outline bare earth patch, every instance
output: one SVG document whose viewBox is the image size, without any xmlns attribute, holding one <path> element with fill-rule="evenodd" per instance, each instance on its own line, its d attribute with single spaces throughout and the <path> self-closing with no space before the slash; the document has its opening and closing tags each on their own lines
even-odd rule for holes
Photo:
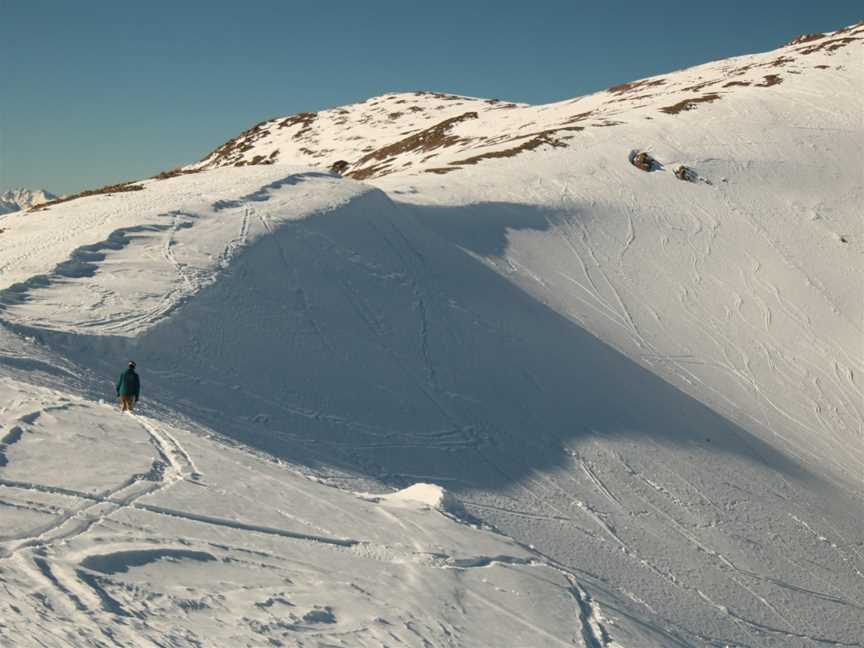
<svg viewBox="0 0 864 648">
<path fill-rule="evenodd" d="M 813 33 L 809 34 L 803 34 L 796 37 L 789 41 L 785 46 L 792 46 L 802 44 L 816 40 L 818 40 L 826 37 L 826 34 L 822 33 Z"/>
<path fill-rule="evenodd" d="M 780 56 L 767 64 L 766 67 L 782 67 L 786 65 L 784 64 L 790 63 L 795 61 L 795 59 L 791 57 L 785 56 Z"/>
<path fill-rule="evenodd" d="M 590 117 L 593 113 L 593 111 L 588 111 L 586 112 L 582 112 L 567 118 L 566 123 L 570 123 L 584 120 Z"/>
<path fill-rule="evenodd" d="M 831 52 L 847 46 L 853 42 L 858 41 L 863 39 L 850 36 L 846 37 L 834 38 L 820 42 L 820 43 L 797 50 L 800 54 L 807 55 L 822 51 Z"/>
<path fill-rule="evenodd" d="M 285 119 L 279 123 L 279 129 L 297 125 L 301 126 L 300 130 L 294 134 L 294 138 L 298 139 L 305 135 L 310 130 L 318 115 L 314 112 L 302 112 Z"/>
<path fill-rule="evenodd" d="M 665 83 L 665 79 L 657 79 L 651 80 L 645 80 L 635 81 L 614 86 L 607 89 L 608 92 L 615 94 L 622 94 L 631 92 L 640 89 L 661 85 Z"/>
<path fill-rule="evenodd" d="M 415 151 L 429 151 L 444 147 L 451 146 L 468 140 L 453 135 L 450 131 L 456 124 L 469 120 L 478 118 L 478 114 L 474 112 L 468 112 L 445 120 L 387 146 L 377 149 L 363 157 L 353 165 L 360 168 L 347 174 L 356 179 L 368 178 L 375 174 L 380 173 L 382 164 L 367 168 L 363 168 L 367 163 L 393 158 L 403 153 Z M 375 168 L 374 172 L 369 170 Z"/>
<path fill-rule="evenodd" d="M 472 165 L 486 159 L 505 158 L 513 157 L 523 152 L 533 150 L 545 144 L 558 148 L 563 147 L 567 147 L 565 143 L 554 137 L 550 134 L 557 131 L 547 131 L 538 135 L 518 146 L 507 149 L 485 153 L 464 159 L 452 162 L 453 165 Z M 573 130 L 571 129 L 560 129 L 563 130 Z"/>
<path fill-rule="evenodd" d="M 132 181 L 117 183 L 119 184 L 110 185 L 95 189 L 82 191 L 76 194 L 55 199 L 38 205 L 28 211 L 40 211 L 55 205 L 84 197 L 96 195 L 117 193 L 143 190 L 145 187 Z"/>
<path fill-rule="evenodd" d="M 202 162 L 210 160 L 208 166 L 226 166 L 234 164 L 241 160 L 244 153 L 253 148 L 255 142 L 269 134 L 269 129 L 264 128 L 270 121 L 264 121 L 243 132 L 238 136 L 226 142 L 203 158 Z"/>
<path fill-rule="evenodd" d="M 660 110 L 667 114 L 677 114 L 684 111 L 694 110 L 699 103 L 708 103 L 721 99 L 720 95 L 714 93 L 713 93 L 702 96 L 683 100 L 673 105 L 661 108 Z"/>
<path fill-rule="evenodd" d="M 756 87 L 772 87 L 770 86 L 778 85 L 782 83 L 782 79 L 779 75 L 771 74 L 763 77 L 763 82 L 756 84 Z"/>
<path fill-rule="evenodd" d="M 179 176 L 181 175 L 192 174 L 200 172 L 203 169 L 185 169 L 181 167 L 176 168 L 161 172 L 152 178 L 158 180 L 163 180 Z"/>
<path fill-rule="evenodd" d="M 680 89 L 683 91 L 690 91 L 695 92 L 700 91 L 706 87 L 722 82 L 719 80 L 712 80 L 706 81 Z"/>
</svg>

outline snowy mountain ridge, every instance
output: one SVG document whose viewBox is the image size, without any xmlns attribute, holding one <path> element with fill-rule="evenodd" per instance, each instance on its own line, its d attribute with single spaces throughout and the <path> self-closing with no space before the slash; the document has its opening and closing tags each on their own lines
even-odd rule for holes
<svg viewBox="0 0 864 648">
<path fill-rule="evenodd" d="M 762 103 L 760 95 L 785 82 L 794 84 L 796 76 L 822 72 L 841 64 L 835 54 L 860 44 L 864 28 L 859 24 L 833 32 L 800 36 L 776 51 L 713 62 L 671 74 L 657 76 L 615 86 L 595 94 L 541 106 L 431 92 L 396 93 L 373 98 L 361 103 L 313 113 L 309 112 L 262 122 L 217 148 L 191 169 L 276 163 L 280 162 L 326 168 L 339 160 L 349 163 L 344 173 L 359 180 L 391 174 L 450 173 L 488 159 L 512 157 L 541 147 L 578 146 L 579 132 L 640 123 L 641 119 L 674 121 L 676 115 L 716 101 Z"/>
<path fill-rule="evenodd" d="M 21 210 L 26 210 L 57 198 L 58 197 L 44 190 L 31 190 L 20 188 L 0 193 L 0 214 Z"/>
<path fill-rule="evenodd" d="M 221 147 L 200 164 L 0 219 L 0 584 L 0 644 L 5 646 L 320 645 L 672 647 L 676 646 L 861 647 L 864 588 L 864 448 L 861 201 L 863 24 L 809 37 L 773 52 L 731 59 L 624 85 L 581 99 L 536 107 L 429 94 L 388 96 L 353 106 L 267 122 Z M 114 379 L 129 357 L 138 361 L 144 397 L 135 416 L 114 409 Z M 631 164 L 639 150 L 655 159 L 647 172 Z M 683 182 L 673 171 L 681 164 L 696 174 Z"/>
</svg>

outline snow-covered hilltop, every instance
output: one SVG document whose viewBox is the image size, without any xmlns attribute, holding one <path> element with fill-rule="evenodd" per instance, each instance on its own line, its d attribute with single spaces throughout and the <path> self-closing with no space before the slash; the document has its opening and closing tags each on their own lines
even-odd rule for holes
<svg viewBox="0 0 864 648">
<path fill-rule="evenodd" d="M 200 164 L 0 217 L 0 640 L 2 646 L 321 645 L 666 647 L 671 646 L 862 646 L 864 607 L 864 448 L 862 251 L 864 24 L 801 38 L 776 51 L 716 62 L 543 107 L 430 93 L 388 95 L 352 106 L 264 122 L 222 146 Z M 132 417 L 115 411 L 113 383 L 128 358 L 137 359 L 143 383 L 142 409 Z"/>
<path fill-rule="evenodd" d="M 58 197 L 44 190 L 15 189 L 0 193 L 0 214 L 8 213 L 21 210 L 26 210 L 57 198 Z"/>
<path fill-rule="evenodd" d="M 579 147 L 585 133 L 612 127 L 641 127 L 644 120 L 656 120 L 662 124 L 675 124 L 678 115 L 720 100 L 731 105 L 725 111 L 771 102 L 772 89 L 784 83 L 796 85 L 796 76 L 824 73 L 843 65 L 835 55 L 851 46 L 854 57 L 863 29 L 857 25 L 833 33 L 802 35 L 776 51 L 720 61 L 669 74 L 615 86 L 595 94 L 540 107 L 492 99 L 480 99 L 436 92 L 397 93 L 369 99 L 361 103 L 313 113 L 309 112 L 262 122 L 219 147 L 191 169 L 281 163 L 326 167 L 342 160 L 347 163 L 344 173 L 359 180 L 392 174 L 449 173 L 484 160 L 513 157 L 541 147 Z M 617 131 L 606 136 L 617 137 Z"/>
</svg>

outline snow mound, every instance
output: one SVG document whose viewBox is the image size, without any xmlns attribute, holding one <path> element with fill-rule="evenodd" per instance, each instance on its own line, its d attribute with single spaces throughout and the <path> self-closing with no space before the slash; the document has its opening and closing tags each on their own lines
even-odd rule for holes
<svg viewBox="0 0 864 648">
<path fill-rule="evenodd" d="M 376 495 L 365 493 L 357 493 L 361 498 L 373 502 L 382 502 L 408 508 L 429 508 L 451 512 L 461 509 L 458 500 L 442 486 L 429 483 L 417 483 L 406 488 L 390 494 Z"/>
</svg>

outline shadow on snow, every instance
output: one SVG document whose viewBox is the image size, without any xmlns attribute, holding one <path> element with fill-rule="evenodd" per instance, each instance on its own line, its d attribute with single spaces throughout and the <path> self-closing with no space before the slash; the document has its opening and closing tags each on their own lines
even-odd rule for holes
<svg viewBox="0 0 864 648">
<path fill-rule="evenodd" d="M 454 490 L 465 488 L 501 489 L 534 472 L 565 464 L 564 445 L 577 440 L 615 435 L 649 436 L 658 443 L 711 444 L 712 450 L 763 463 L 788 475 L 807 476 L 800 467 L 759 439 L 720 416 L 525 293 L 473 255 L 496 256 L 506 251 L 508 229 L 546 229 L 556 213 L 523 205 L 488 203 L 453 208 L 417 207 L 393 203 L 380 191 L 372 191 L 333 211 L 282 224 L 275 234 L 258 239 L 237 258 L 224 276 L 137 340 L 40 333 L 75 359 L 107 375 L 105 398 L 117 368 L 129 354 L 137 359 L 144 375 L 144 399 L 153 397 L 198 422 L 271 455 L 311 467 L 336 467 L 399 487 L 420 480 L 437 481 Z"/>
</svg>

